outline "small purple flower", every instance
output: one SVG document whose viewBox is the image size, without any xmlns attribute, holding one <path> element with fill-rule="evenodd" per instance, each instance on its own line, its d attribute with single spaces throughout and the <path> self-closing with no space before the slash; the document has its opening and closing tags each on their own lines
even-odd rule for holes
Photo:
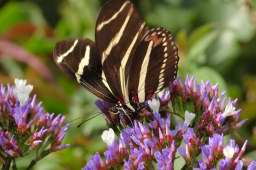
<svg viewBox="0 0 256 170">
<path fill-rule="evenodd" d="M 103 167 L 101 158 L 99 154 L 100 153 L 96 153 L 90 160 L 87 164 L 87 166 L 83 169 L 86 170 L 92 170 L 103 169 L 100 167 Z"/>
<path fill-rule="evenodd" d="M 193 146 L 198 146 L 200 141 L 199 140 L 194 132 L 194 129 L 192 128 L 188 128 L 186 132 L 183 136 L 185 144 L 187 144 Z"/>
<path fill-rule="evenodd" d="M 190 152 L 189 151 L 188 145 L 184 145 L 186 146 L 180 146 L 177 150 L 178 152 L 187 162 L 191 162 L 192 157 L 191 156 Z"/>
<path fill-rule="evenodd" d="M 223 147 L 223 139 L 224 141 L 223 135 L 215 134 L 211 138 L 210 136 L 208 144 L 204 145 L 201 146 L 201 152 L 202 158 L 203 159 L 199 160 L 199 167 L 203 169 L 205 167 L 209 169 L 214 167 L 212 166 L 216 166 L 215 165 L 216 160 L 218 160 L 222 157 Z"/>
<path fill-rule="evenodd" d="M 34 149 L 40 145 L 43 141 L 42 139 L 44 139 L 46 135 L 48 130 L 46 128 L 42 128 L 37 132 L 33 133 L 32 137 L 29 139 L 28 143 L 32 144 L 31 145 L 31 149 Z"/>
<path fill-rule="evenodd" d="M 174 140 L 173 142 L 169 148 L 165 148 L 160 151 L 157 151 L 154 155 L 155 158 L 157 163 L 158 167 L 159 170 L 167 170 L 165 169 L 169 170 L 173 169 L 174 155 L 175 157 L 176 148 Z"/>
<path fill-rule="evenodd" d="M 16 157 L 21 156 L 21 151 L 18 145 L 17 146 L 17 142 L 11 134 L 7 131 L 0 131 L 0 146 L 3 151 L 5 151 L 6 154 L 11 157 Z"/>
<path fill-rule="evenodd" d="M 248 170 L 256 170 L 256 161 L 252 161 L 248 167 Z"/>
<path fill-rule="evenodd" d="M 160 101 L 161 105 L 165 105 L 169 103 L 168 102 L 170 101 L 171 96 L 170 95 L 170 91 L 168 90 L 164 90 L 162 91 L 158 94 Z"/>
<path fill-rule="evenodd" d="M 214 133 L 213 137 L 210 137 L 209 140 L 209 146 L 210 146 L 212 151 L 214 151 L 215 155 L 214 153 L 214 157 L 220 157 L 218 156 L 222 153 L 223 147 L 223 143 L 224 137 L 223 135 L 215 134 Z"/>
<path fill-rule="evenodd" d="M 187 161 L 190 162 L 192 159 L 193 155 L 197 154 L 197 153 L 199 149 L 200 144 L 200 140 L 196 135 L 194 132 L 195 131 L 191 128 L 188 128 L 186 132 L 183 136 L 184 146 L 180 146 L 178 149 L 179 154 Z"/>
</svg>

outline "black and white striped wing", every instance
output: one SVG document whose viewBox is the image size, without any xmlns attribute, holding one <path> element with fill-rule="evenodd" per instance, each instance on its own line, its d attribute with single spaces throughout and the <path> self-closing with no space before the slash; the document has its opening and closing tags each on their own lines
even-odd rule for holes
<svg viewBox="0 0 256 170">
<path fill-rule="evenodd" d="M 73 40 L 68 40 L 57 43 L 54 50 L 53 55 L 55 61 L 58 66 L 65 72 L 74 79 L 80 84 L 86 88 L 91 92 L 100 98 L 106 101 L 114 103 L 116 101 L 114 97 L 110 92 L 106 86 L 105 86 L 101 77 L 102 68 L 99 55 L 96 48 L 94 43 L 88 39 L 77 39 Z"/>
<path fill-rule="evenodd" d="M 128 82 L 130 95 L 129 93 L 130 100 L 135 101 L 141 103 L 150 98 L 155 94 L 159 92 L 168 86 L 170 82 L 176 78 L 178 61 L 179 60 L 177 48 L 174 42 L 173 38 L 169 32 L 162 28 L 155 28 L 148 30 L 142 41 L 137 48 L 131 65 L 130 72 L 129 80 Z"/>
<path fill-rule="evenodd" d="M 121 102 L 127 103 L 129 99 L 127 89 L 127 83 L 129 71 L 127 67 L 132 60 L 135 50 L 142 39 L 145 31 L 145 24 L 137 11 L 134 6 L 130 1 L 126 0 L 109 0 L 103 7 L 98 17 L 96 28 L 96 41 L 97 47 L 101 57 L 101 61 L 103 68 L 104 72 L 102 74 L 103 79 L 107 79 L 107 83 L 110 87 L 114 96 L 117 96 Z"/>
</svg>

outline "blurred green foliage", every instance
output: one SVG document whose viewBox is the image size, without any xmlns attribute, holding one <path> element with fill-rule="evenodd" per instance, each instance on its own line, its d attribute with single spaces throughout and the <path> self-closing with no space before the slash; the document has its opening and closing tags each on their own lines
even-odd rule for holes
<svg viewBox="0 0 256 170">
<path fill-rule="evenodd" d="M 66 142 L 73 144 L 70 148 L 50 156 L 37 165 L 36 169 L 80 169 L 92 153 L 103 150 L 105 146 L 100 138 L 101 133 L 106 127 L 103 117 L 99 116 L 89 121 L 80 128 L 75 127 L 82 121 L 99 112 L 94 103 L 96 98 L 85 90 L 80 88 L 76 84 L 61 73 L 52 60 L 52 49 L 57 41 L 73 37 L 88 37 L 94 40 L 94 31 L 97 14 L 104 1 L 90 0 L 56 0 L 52 1 L 38 0 L 12 0 L 4 2 L 0 9 L 0 83 L 13 82 L 14 77 L 26 78 L 34 87 L 34 91 L 42 101 L 46 109 L 50 112 L 60 112 L 66 115 L 70 125 Z M 221 89 L 234 98 L 239 98 L 239 106 L 243 109 L 242 117 L 248 120 L 246 125 L 232 134 L 241 142 L 249 138 L 248 159 L 256 158 L 256 128 L 255 124 L 256 116 L 256 56 L 256 0 L 250 0 L 142 0 L 134 2 L 150 26 L 161 26 L 166 28 L 174 34 L 179 48 L 180 61 L 179 66 L 179 75 L 184 77 L 188 74 L 192 74 L 199 80 L 209 80 L 213 83 L 218 83 Z M 4 50 L 6 43 L 17 47 L 31 55 L 30 59 L 35 58 L 45 70 L 33 68 L 24 55 L 17 52 L 13 53 Z M 24 164 L 24 160 L 20 160 L 17 164 Z"/>
</svg>

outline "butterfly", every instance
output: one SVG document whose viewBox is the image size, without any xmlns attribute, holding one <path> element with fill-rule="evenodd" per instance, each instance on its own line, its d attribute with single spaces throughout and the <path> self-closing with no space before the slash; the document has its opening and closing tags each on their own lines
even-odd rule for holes
<svg viewBox="0 0 256 170">
<path fill-rule="evenodd" d="M 156 28 L 149 28 L 146 24 L 133 4 L 128 0 L 109 0 L 103 6 L 98 16 L 95 31 L 95 42 L 86 38 L 81 38 L 61 41 L 57 43 L 54 49 L 53 56 L 56 63 L 62 70 L 68 74 L 89 91 L 104 101 L 112 105 L 108 110 L 111 120 L 108 121 L 112 124 L 119 124 L 126 125 L 134 119 L 140 111 L 145 106 L 145 102 L 168 86 L 176 78 L 179 58 L 178 55 L 178 50 L 173 37 L 170 32 L 165 29 L 160 27 Z"/>
</svg>

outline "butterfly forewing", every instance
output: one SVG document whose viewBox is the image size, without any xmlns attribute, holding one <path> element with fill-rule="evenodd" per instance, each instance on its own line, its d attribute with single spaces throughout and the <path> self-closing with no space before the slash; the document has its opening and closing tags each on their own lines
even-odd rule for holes
<svg viewBox="0 0 256 170">
<path fill-rule="evenodd" d="M 107 101 L 112 102 L 116 101 L 114 97 L 103 83 L 101 76 L 102 68 L 99 55 L 96 48 L 94 43 L 88 39 L 77 39 L 73 40 L 68 40 L 57 43 L 54 50 L 53 56 L 56 63 L 61 69 L 94 94 L 99 97 Z"/>
<path fill-rule="evenodd" d="M 164 88 L 168 86 L 171 81 L 175 79 L 177 72 L 178 57 L 177 52 L 177 47 L 175 46 L 173 38 L 170 33 L 162 28 L 155 29 L 151 29 L 147 32 L 142 41 L 137 48 L 131 66 L 129 80 L 129 92 L 130 100 L 134 100 L 134 96 L 141 103 L 148 99 L 152 97 L 152 95 L 159 92 Z"/>
<path fill-rule="evenodd" d="M 124 102 L 128 102 L 127 85 L 129 71 L 130 70 L 126 68 L 132 60 L 132 57 L 134 57 L 134 52 L 136 48 L 141 40 L 144 34 L 145 28 L 145 24 L 137 11 L 134 6 L 130 1 L 118 0 L 109 0 L 103 7 L 98 17 L 96 28 L 96 41 L 97 47 L 101 56 L 101 61 L 103 68 L 105 74 L 101 76 L 106 78 L 108 83 L 114 95 L 119 97 Z"/>
</svg>

